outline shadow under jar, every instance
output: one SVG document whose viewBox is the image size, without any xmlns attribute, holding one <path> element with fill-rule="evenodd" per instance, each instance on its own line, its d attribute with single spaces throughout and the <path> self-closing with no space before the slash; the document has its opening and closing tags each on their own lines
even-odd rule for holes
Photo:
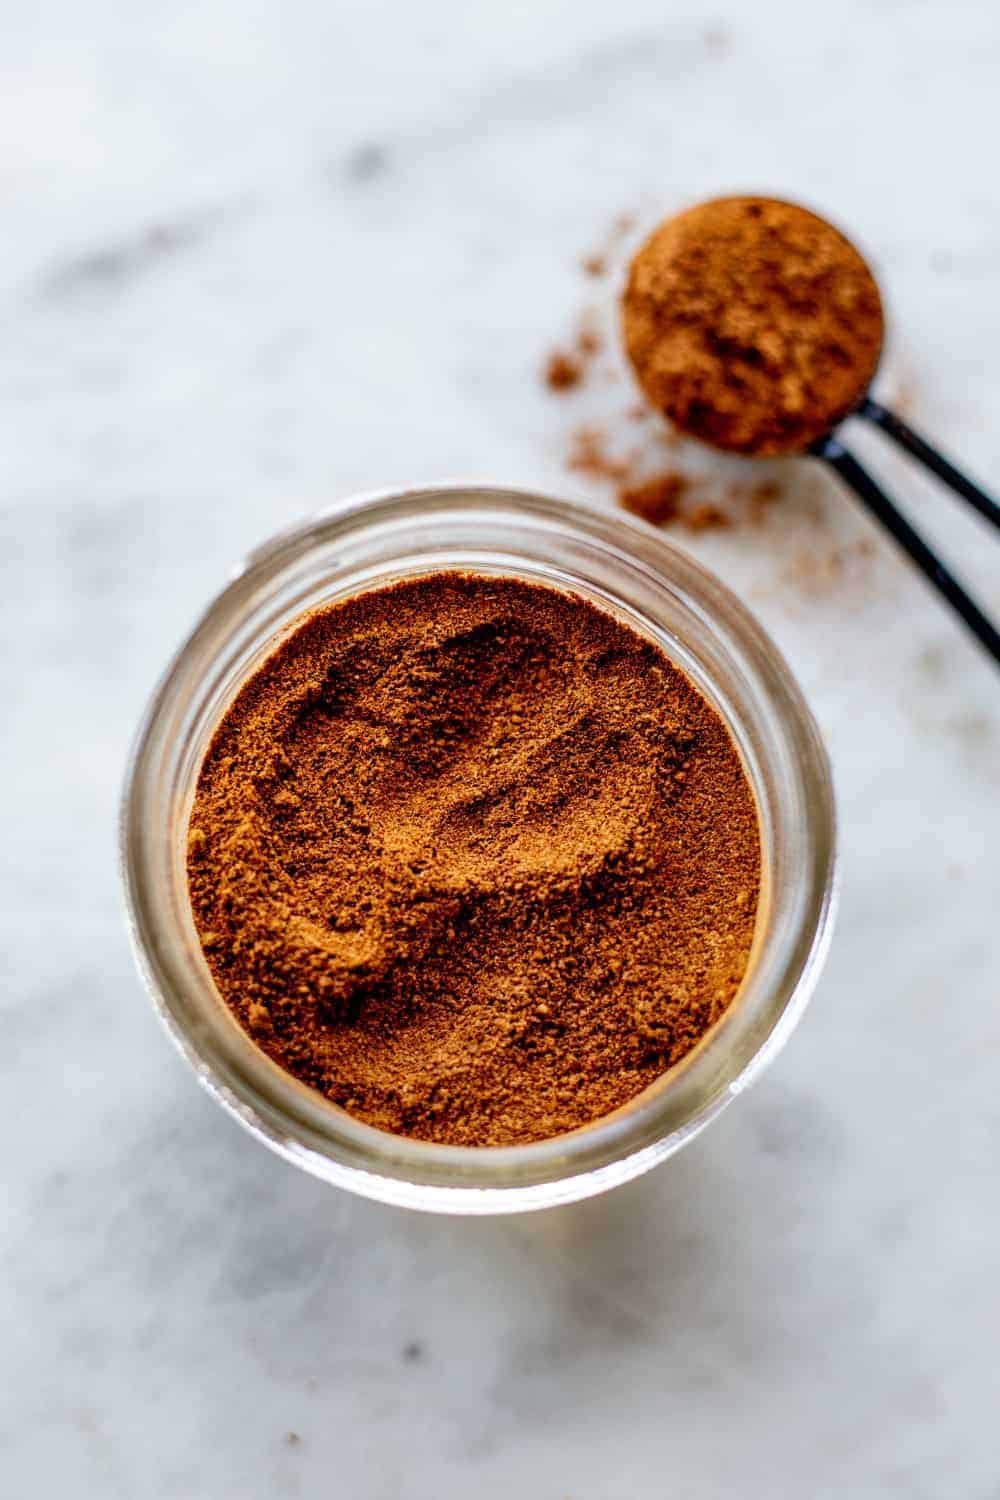
<svg viewBox="0 0 1000 1500">
<path fill-rule="evenodd" d="M 351 499 L 262 545 L 209 607 L 165 673 L 140 726 L 126 778 L 121 825 L 123 874 L 134 950 L 158 1012 L 204 1086 L 257 1138 L 306 1171 L 363 1195 L 412 1208 L 463 1213 L 518 1212 L 572 1201 L 620 1184 L 662 1161 L 687 1142 L 754 1078 L 787 1039 L 815 984 L 831 934 L 835 865 L 834 809 L 828 762 L 814 722 L 782 657 L 755 621 L 721 583 L 645 525 L 527 492 L 455 484 Z M 291 1076 L 258 1049 L 218 994 L 200 947 L 187 894 L 187 826 L 200 764 L 216 726 L 241 686 L 303 612 L 397 580 L 444 570 L 514 577 L 579 593 L 655 642 L 698 688 L 728 726 L 756 798 L 761 834 L 761 892 L 752 950 L 741 988 L 723 1016 L 690 1053 L 626 1106 L 574 1132 L 530 1144 L 504 1147 L 447 1146 L 387 1133 L 361 1122 Z"/>
</svg>

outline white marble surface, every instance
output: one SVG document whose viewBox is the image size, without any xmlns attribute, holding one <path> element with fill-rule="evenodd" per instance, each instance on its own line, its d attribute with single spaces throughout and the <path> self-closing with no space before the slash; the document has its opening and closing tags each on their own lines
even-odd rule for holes
<svg viewBox="0 0 1000 1500">
<path fill-rule="evenodd" d="M 778 0 L 701 6 L 676 0 L 272 4 L 230 0 L 11 4 L 0 50 L 0 526 L 0 603 L 4 616 L 3 1083 L 6 1207 L 2 1220 L 1 1493 L 199 1500 L 341 1495 L 376 1500 L 523 1495 L 528 1500 L 823 1497 L 996 1500 L 1000 1076 L 998 901 L 1000 702 L 997 676 L 879 537 L 866 560 L 853 544 L 874 532 L 804 467 L 765 528 L 689 541 L 755 605 L 793 662 L 830 741 L 842 810 L 844 900 L 830 964 L 804 1025 L 766 1079 L 674 1163 L 603 1200 L 510 1222 L 450 1222 L 384 1210 L 300 1177 L 224 1119 L 167 1046 L 134 974 L 123 931 L 115 865 L 115 805 L 126 746 L 147 691 L 198 607 L 244 547 L 341 492 L 462 473 L 602 498 L 562 468 L 567 407 L 537 391 L 538 356 L 570 323 L 581 289 L 574 263 L 620 208 L 652 218 L 686 199 L 746 184 L 806 197 L 854 228 L 886 279 L 898 334 L 887 378 L 908 384 L 913 415 L 1000 485 L 1000 196 L 992 156 L 1000 72 L 1000 15 L 991 0 L 846 0 L 829 10 Z M 866 442 L 909 506 L 1000 610 L 997 539 L 905 466 Z"/>
</svg>

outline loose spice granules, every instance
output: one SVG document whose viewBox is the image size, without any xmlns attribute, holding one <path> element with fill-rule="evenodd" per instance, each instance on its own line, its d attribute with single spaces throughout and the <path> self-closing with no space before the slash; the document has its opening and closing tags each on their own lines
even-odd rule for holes
<svg viewBox="0 0 1000 1500">
<path fill-rule="evenodd" d="M 567 390 L 578 384 L 582 378 L 583 368 L 579 358 L 560 350 L 553 350 L 546 360 L 544 375 L 547 386 L 554 391 Z"/>
<path fill-rule="evenodd" d="M 618 493 L 619 502 L 623 508 L 657 526 L 676 520 L 680 513 L 680 502 L 688 487 L 688 478 L 676 470 L 670 470 L 636 483 L 621 484 Z"/>
<path fill-rule="evenodd" d="M 603 341 L 590 316 L 585 312 L 580 321 L 571 347 L 552 350 L 546 358 L 543 374 L 544 382 L 551 391 L 563 392 L 578 386 L 586 377 L 596 356 L 602 352 Z"/>
<path fill-rule="evenodd" d="M 656 440 L 619 452 L 611 452 L 606 431 L 596 424 L 586 423 L 571 432 L 567 456 L 567 467 L 594 480 L 612 485 L 620 506 L 656 526 L 674 525 L 694 534 L 749 524 L 759 525 L 780 492 L 774 481 L 763 481 L 752 485 L 685 472 L 672 465 L 666 468 L 650 467 L 651 456 L 655 458 L 662 447 L 671 447 Z"/>
<path fill-rule="evenodd" d="M 622 212 L 615 217 L 605 235 L 603 245 L 581 257 L 580 266 L 584 274 L 595 279 L 599 279 L 607 275 L 617 256 L 623 242 L 631 233 L 635 225 L 635 216 L 628 212 Z"/>
<path fill-rule="evenodd" d="M 877 283 L 857 250 L 832 225 L 797 205 L 766 198 L 734 197 L 705 202 L 661 224 L 632 261 L 623 301 L 623 323 L 627 351 L 643 389 L 654 405 L 682 430 L 720 448 L 756 455 L 801 451 L 831 430 L 859 401 L 874 374 L 882 346 L 884 321 Z"/>
<path fill-rule="evenodd" d="M 631 457 L 627 455 L 620 457 L 611 454 L 607 448 L 605 435 L 601 429 L 590 424 L 583 424 L 572 433 L 567 457 L 567 467 L 592 477 L 610 480 L 622 484 L 627 483 L 631 472 Z"/>
<path fill-rule="evenodd" d="M 240 690 L 214 735 L 201 769 L 189 827 L 188 888 L 203 949 L 220 994 L 260 1047 L 294 1075 L 372 1125 L 423 1139 L 471 1145 L 523 1143 L 574 1129 L 626 1103 L 694 1045 L 730 1004 L 746 968 L 758 897 L 761 849 L 754 800 L 735 748 L 718 714 L 657 646 L 581 597 L 513 579 L 441 573 L 360 595 L 304 618 Z"/>
</svg>

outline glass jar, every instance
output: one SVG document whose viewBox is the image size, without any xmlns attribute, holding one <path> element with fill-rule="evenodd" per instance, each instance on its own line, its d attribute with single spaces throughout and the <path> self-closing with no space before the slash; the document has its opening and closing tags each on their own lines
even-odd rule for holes
<svg viewBox="0 0 1000 1500">
<path fill-rule="evenodd" d="M 383 1201 L 427 1210 L 480 1213 L 535 1209 L 591 1195 L 637 1176 L 682 1147 L 752 1081 L 786 1041 L 814 987 L 829 941 L 834 901 L 834 807 L 828 762 L 817 729 L 784 660 L 754 619 L 717 579 L 643 523 L 526 492 L 456 484 L 355 498 L 270 540 L 251 554 L 230 584 L 212 601 L 167 669 L 140 726 L 127 773 L 121 817 L 121 855 L 132 939 L 140 969 L 169 1032 L 209 1092 L 265 1145 L 324 1180 Z M 446 1146 L 395 1136 L 357 1120 L 282 1070 L 254 1045 L 220 998 L 201 952 L 188 900 L 185 865 L 187 824 L 201 760 L 216 724 L 238 690 L 300 613 L 400 578 L 446 569 L 508 575 L 571 589 L 609 610 L 661 645 L 724 717 L 741 755 L 757 800 L 762 836 L 762 889 L 747 976 L 729 1009 L 695 1049 L 625 1107 L 570 1134 L 521 1146 L 478 1148 Z"/>
</svg>

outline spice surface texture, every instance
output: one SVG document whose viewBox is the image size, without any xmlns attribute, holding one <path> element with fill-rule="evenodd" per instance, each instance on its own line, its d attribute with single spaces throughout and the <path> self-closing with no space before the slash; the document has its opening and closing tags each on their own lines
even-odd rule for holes
<svg viewBox="0 0 1000 1500">
<path fill-rule="evenodd" d="M 525 1143 L 571 1131 L 625 1104 L 694 1046 L 732 1001 L 745 970 L 754 928 L 760 877 L 760 836 L 754 799 L 735 746 L 718 714 L 656 644 L 578 595 L 510 578 L 445 572 L 370 591 L 301 618 L 239 691 L 214 733 L 200 772 L 188 833 L 188 887 L 198 933 L 218 991 L 257 1045 L 296 1077 L 372 1126 L 426 1140 L 475 1146 Z"/>
<path fill-rule="evenodd" d="M 800 206 L 768 198 L 732 197 L 702 203 L 662 223 L 633 258 L 623 299 L 623 324 L 627 352 L 646 395 L 681 430 L 719 448 L 754 455 L 800 452 L 830 431 L 862 398 L 877 368 L 885 322 L 877 283 L 862 256 L 833 226 Z"/>
</svg>

